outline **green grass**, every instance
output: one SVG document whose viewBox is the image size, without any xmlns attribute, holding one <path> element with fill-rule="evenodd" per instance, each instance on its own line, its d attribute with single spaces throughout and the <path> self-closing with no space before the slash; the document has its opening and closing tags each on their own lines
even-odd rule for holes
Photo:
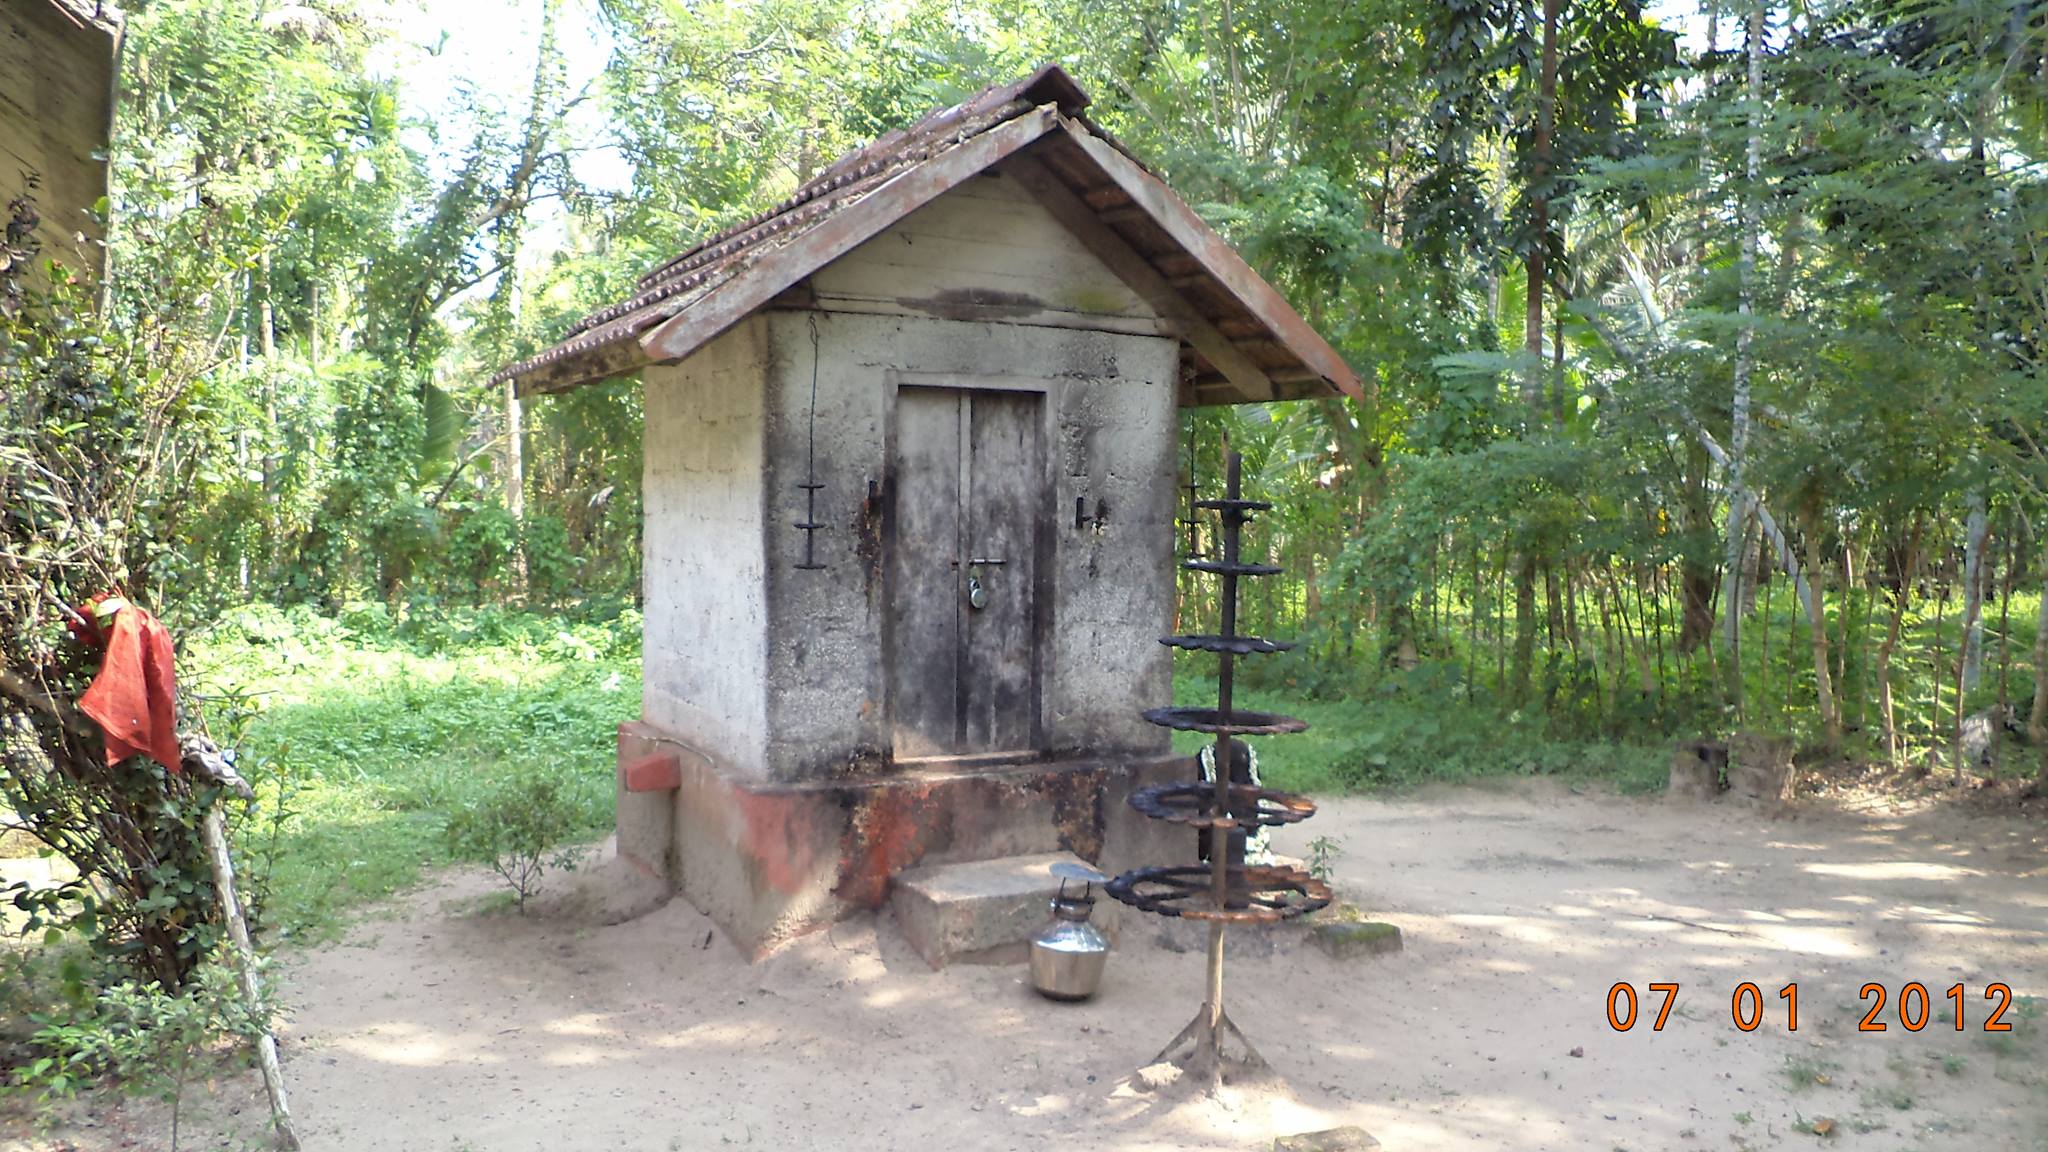
<svg viewBox="0 0 2048 1152">
<path fill-rule="evenodd" d="M 1782 1071 L 1785 1080 L 1795 1092 L 1818 1086 L 1829 1086 L 1832 1080 L 1831 1073 L 1836 1066 L 1832 1063 L 1812 1058 L 1798 1057 L 1788 1057 Z"/>
<path fill-rule="evenodd" d="M 197 692 L 217 733 L 239 745 L 242 771 L 259 784 L 260 804 L 236 828 L 250 890 L 268 930 L 282 938 L 331 935 L 347 909 L 405 890 L 427 868 L 449 863 L 440 835 L 449 815 L 518 777 L 541 772 L 556 777 L 582 817 L 581 830 L 597 837 L 611 825 L 614 729 L 637 714 L 640 696 L 639 617 L 630 611 L 568 619 L 495 610 L 443 610 L 395 620 L 381 604 L 353 605 L 336 615 L 258 606 L 236 610 L 186 639 L 181 665 L 187 692 Z M 1252 686 L 1238 693 L 1241 706 L 1297 714 L 1311 725 L 1302 735 L 1256 739 L 1264 778 L 1276 787 L 1324 793 L 1405 788 L 1431 781 L 1530 775 L 1605 781 L 1628 793 L 1662 787 L 1668 755 L 1663 740 L 1637 742 L 1559 735 L 1559 723 L 1536 712 L 1509 712 L 1440 683 L 1425 671 L 1381 678 L 1348 699 L 1317 698 L 1294 689 Z M 1214 700 L 1213 665 L 1184 660 L 1174 691 L 1182 703 Z M 1204 739 L 1180 733 L 1175 746 L 1191 754 Z"/>
<path fill-rule="evenodd" d="M 522 774 L 545 773 L 557 777 L 593 837 L 611 826 L 614 726 L 639 713 L 638 615 L 587 624 L 485 611 L 396 625 L 367 609 L 336 619 L 259 607 L 237 611 L 188 643 L 183 664 L 188 686 L 212 695 L 208 710 L 217 727 L 237 727 L 235 712 L 250 709 L 239 743 L 242 771 L 259 785 L 259 804 L 237 827 L 238 846 L 265 924 L 280 937 L 326 936 L 351 906 L 402 891 L 426 868 L 448 862 L 440 834 L 449 814 Z"/>
<path fill-rule="evenodd" d="M 1259 758 L 1262 780 L 1270 787 L 1321 793 L 1402 789 L 1433 781 L 1456 781 L 1508 776 L 1544 776 L 1608 781 L 1621 792 L 1635 793 L 1661 789 L 1667 780 L 1669 745 L 1553 737 L 1544 718 L 1469 702 L 1452 693 L 1380 691 L 1366 699 L 1324 700 L 1293 692 L 1254 688 L 1234 692 L 1237 707 L 1291 714 L 1309 723 L 1304 733 L 1249 739 Z M 1216 701 L 1215 680 L 1185 673 L 1175 679 L 1175 700 L 1185 706 Z M 1199 734 L 1175 733 L 1175 749 L 1190 755 L 1212 739 Z"/>
<path fill-rule="evenodd" d="M 1629 599 L 1628 655 L 1618 647 L 1623 632 L 1605 628 L 1590 601 L 1579 606 L 1577 645 L 1548 627 L 1539 605 L 1527 713 L 1544 715 L 1541 735 L 1651 742 L 1679 736 L 1723 735 L 1742 727 L 1814 743 L 1820 738 L 1809 625 L 1782 577 L 1761 591 L 1744 623 L 1741 652 L 1743 714 L 1736 716 L 1727 697 L 1730 653 L 1718 624 L 1712 644 L 1688 655 L 1679 653 L 1680 606 L 1671 598 Z M 1314 696 L 1364 698 L 1382 678 L 1409 681 L 1418 697 L 1464 704 L 1469 692 L 1481 716 L 1499 717 L 1495 704 L 1510 695 L 1513 608 L 1483 587 L 1474 621 L 1467 582 L 1420 590 L 1415 601 L 1416 646 L 1424 666 L 1408 673 L 1380 672 L 1377 655 L 1386 638 L 1367 626 L 1354 629 L 1332 598 L 1310 614 L 1300 580 L 1282 577 L 1279 589 L 1260 585 L 1240 603 L 1238 623 L 1241 633 L 1294 639 L 1304 647 L 1287 655 L 1249 659 L 1239 667 L 1271 684 L 1290 679 Z M 1950 749 L 1958 708 L 1954 668 L 1962 638 L 1960 599 L 1914 595 L 1891 664 L 1894 713 L 1903 761 Z M 1890 600 L 1861 588 L 1847 597 L 1832 584 L 1826 594 L 1831 676 L 1847 735 L 1844 753 L 1863 760 L 1884 756 L 1876 654 L 1889 622 Z M 2039 595 L 2021 588 L 2004 609 L 1995 595 L 1983 603 L 1983 676 L 1960 704 L 1967 716 L 2003 699 L 2018 706 L 2022 719 L 2033 692 L 2031 656 L 2038 617 Z M 1182 630 L 1215 630 L 1213 599 L 1182 600 Z M 1996 775 L 2034 777 L 2040 761 L 2008 747 Z M 1181 672 L 1213 677 L 1214 657 L 1202 655 L 1178 663 Z M 1213 596 L 1209 583 L 1195 584 L 1202 598 Z M 1653 691 L 1640 690 L 1645 669 Z"/>
</svg>

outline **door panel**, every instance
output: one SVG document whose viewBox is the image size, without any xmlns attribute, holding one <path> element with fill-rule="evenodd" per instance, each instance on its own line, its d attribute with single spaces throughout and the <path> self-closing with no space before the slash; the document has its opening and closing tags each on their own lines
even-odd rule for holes
<svg viewBox="0 0 2048 1152">
<path fill-rule="evenodd" d="M 960 642 L 959 574 L 953 563 L 960 545 L 960 395 L 952 390 L 905 388 L 897 397 L 894 473 L 894 547 L 889 581 L 893 622 L 890 682 L 894 751 L 897 757 L 926 757 L 956 753 L 959 745 L 957 653 Z"/>
<path fill-rule="evenodd" d="M 1037 557 L 1039 522 L 1047 513 L 1042 436 L 1043 395 L 1035 392 L 904 387 L 897 390 L 893 469 L 893 543 L 888 564 L 891 608 L 890 713 L 897 759 L 1031 751 L 1040 745 Z"/>
<path fill-rule="evenodd" d="M 983 607 L 966 612 L 962 686 L 965 746 L 979 750 L 1023 750 L 1036 748 L 1035 566 L 1038 521 L 1046 512 L 1038 497 L 1043 485 L 1039 439 L 1039 393 L 980 391 L 969 394 L 970 462 L 965 479 L 969 577 L 983 586 Z"/>
</svg>

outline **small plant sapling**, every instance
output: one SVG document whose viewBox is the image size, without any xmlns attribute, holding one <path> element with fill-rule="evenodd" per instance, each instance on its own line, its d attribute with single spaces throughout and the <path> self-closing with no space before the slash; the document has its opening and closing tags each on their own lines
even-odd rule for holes
<svg viewBox="0 0 2048 1152">
<path fill-rule="evenodd" d="M 1323 835 L 1311 840 L 1307 846 L 1308 855 L 1306 864 L 1307 870 L 1315 879 L 1328 883 L 1332 880 L 1335 860 L 1342 854 L 1342 838 Z"/>
<path fill-rule="evenodd" d="M 489 865 L 507 884 L 522 915 L 531 896 L 538 891 L 546 869 L 573 869 L 582 853 L 579 848 L 562 844 L 577 832 L 581 822 L 574 804 L 563 795 L 558 781 L 534 775 L 500 789 L 483 800 L 460 808 L 450 817 L 445 830 L 447 850 L 457 859 Z"/>
</svg>

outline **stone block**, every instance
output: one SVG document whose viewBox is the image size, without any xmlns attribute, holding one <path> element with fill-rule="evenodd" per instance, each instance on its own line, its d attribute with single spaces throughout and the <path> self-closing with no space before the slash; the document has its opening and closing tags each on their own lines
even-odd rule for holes
<svg viewBox="0 0 2048 1152">
<path fill-rule="evenodd" d="M 1755 733 L 1736 733 L 1728 742 L 1728 779 L 1731 790 L 1740 796 L 1778 802 L 1789 797 L 1793 780 L 1793 743 L 1786 738 Z"/>
<path fill-rule="evenodd" d="M 1051 865 L 1062 861 L 1087 866 L 1072 853 L 1058 852 L 907 869 L 894 878 L 890 900 L 898 925 L 915 951 L 937 970 L 952 962 L 1023 960 L 1030 937 L 1049 921 L 1049 905 L 1061 882 L 1050 873 Z"/>
<path fill-rule="evenodd" d="M 889 898 L 892 878 L 907 868 L 1060 852 L 1095 861 L 1140 859 L 1155 846 L 1132 841 L 1151 832 L 1122 818 L 1131 786 L 1174 772 L 1167 758 L 1108 761 L 1037 761 L 976 767 L 902 770 L 887 777 L 796 783 L 769 781 L 739 774 L 696 750 L 695 744 L 640 720 L 620 727 L 618 803 L 618 857 L 641 874 L 660 878 L 720 926 L 740 952 L 757 959 L 798 935 L 822 928 L 855 911 L 880 908 Z M 672 791 L 637 792 L 627 788 L 626 767 L 656 753 L 673 754 L 680 785 Z M 1106 905 L 1096 911 L 1106 932 L 1114 924 Z"/>
<path fill-rule="evenodd" d="M 1384 922 L 1349 920 L 1319 920 L 1310 925 L 1310 939 L 1323 951 L 1337 960 L 1399 953 L 1403 948 L 1402 936 L 1397 926 Z"/>
<path fill-rule="evenodd" d="M 1276 1138 L 1273 1145 L 1274 1152 L 1364 1152 L 1381 1147 L 1381 1143 L 1361 1128 L 1354 1126 L 1345 1126 L 1321 1131 Z"/>
<path fill-rule="evenodd" d="M 1729 761 L 1729 746 L 1718 741 L 1702 740 L 1679 741 L 1674 750 L 1670 766 L 1667 793 L 1670 797 L 1703 800 L 1714 800 L 1726 786 L 1725 776 Z"/>
<path fill-rule="evenodd" d="M 674 881 L 672 863 L 675 820 L 675 794 L 673 790 L 650 791 L 638 786 L 645 781 L 633 771 L 633 766 L 655 757 L 666 757 L 672 763 L 673 749 L 665 746 L 659 734 L 637 721 L 620 725 L 617 737 L 617 774 L 615 786 L 616 850 L 620 864 L 641 876 L 669 887 Z"/>
</svg>

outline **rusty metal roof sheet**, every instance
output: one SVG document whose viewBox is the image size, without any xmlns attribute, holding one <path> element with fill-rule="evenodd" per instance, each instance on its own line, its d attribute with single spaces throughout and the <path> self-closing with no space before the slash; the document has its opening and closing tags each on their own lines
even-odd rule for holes
<svg viewBox="0 0 2048 1152">
<path fill-rule="evenodd" d="M 777 205 L 719 232 L 642 275 L 632 296 L 582 318 L 557 345 L 502 370 L 493 381 L 514 380 L 522 394 L 565 390 L 643 366 L 682 358 L 805 277 L 971 176 L 998 165 L 1024 180 L 1091 248 L 1183 330 L 1189 382 L 1183 402 L 1204 403 L 1362 393 L 1361 383 L 1335 352 L 1160 181 L 1083 113 L 1090 99 L 1062 70 L 1049 65 L 1016 82 L 989 87 L 961 104 L 939 110 L 844 156 Z"/>
</svg>

